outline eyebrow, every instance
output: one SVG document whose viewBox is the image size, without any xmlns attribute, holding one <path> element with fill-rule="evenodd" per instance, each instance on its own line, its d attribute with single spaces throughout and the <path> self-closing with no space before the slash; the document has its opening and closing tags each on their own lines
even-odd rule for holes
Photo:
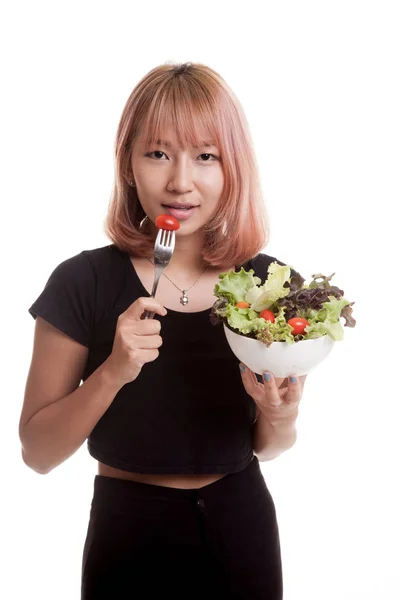
<svg viewBox="0 0 400 600">
<path fill-rule="evenodd" d="M 172 146 L 171 142 L 170 142 L 166 140 L 156 140 L 155 143 L 155 145 L 164 146 L 168 148 L 171 148 Z M 199 146 L 193 146 L 193 148 L 212 147 L 215 145 L 211 142 L 213 141 L 208 141 L 206 142 L 205 142 Z"/>
</svg>

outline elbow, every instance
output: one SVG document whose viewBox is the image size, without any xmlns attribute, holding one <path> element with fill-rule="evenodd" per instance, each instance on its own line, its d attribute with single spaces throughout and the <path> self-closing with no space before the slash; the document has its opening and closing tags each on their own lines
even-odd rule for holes
<svg viewBox="0 0 400 600">
<path fill-rule="evenodd" d="M 266 451 L 254 452 L 254 453 L 257 458 L 260 462 L 265 462 L 270 461 L 278 457 L 283 451 L 283 450 L 278 451 L 278 450 L 272 451 L 274 450 L 264 450 Z"/>
<path fill-rule="evenodd" d="M 29 454 L 23 446 L 21 452 L 23 461 L 25 465 L 35 472 L 42 475 L 48 474 L 52 469 L 49 465 L 42 461 L 35 458 L 30 454 Z"/>
<path fill-rule="evenodd" d="M 20 424 L 19 433 L 19 437 L 21 444 L 21 453 L 22 459 L 25 465 L 35 472 L 42 475 L 48 474 L 52 469 L 48 459 L 49 457 L 44 455 L 43 448 L 41 449 L 36 436 L 32 436 L 32 432 L 27 429 L 25 425 Z"/>
</svg>

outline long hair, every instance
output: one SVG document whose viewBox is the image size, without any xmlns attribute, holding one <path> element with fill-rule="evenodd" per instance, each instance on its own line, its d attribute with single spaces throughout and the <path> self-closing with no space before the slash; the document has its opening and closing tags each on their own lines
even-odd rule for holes
<svg viewBox="0 0 400 600">
<path fill-rule="evenodd" d="M 252 258 L 266 246 L 269 240 L 269 227 L 266 208 L 261 192 L 258 171 L 247 120 L 240 103 L 233 92 L 218 73 L 203 64 L 184 63 L 176 65 L 166 64 L 154 68 L 136 86 L 127 101 L 122 113 L 115 140 L 115 182 L 104 225 L 106 235 L 117 247 L 133 256 L 152 256 L 155 233 L 155 227 L 138 227 L 145 215 L 135 188 L 129 186 L 129 179 L 132 148 L 135 139 L 141 132 L 150 142 L 160 139 L 166 127 L 173 125 L 180 144 L 187 146 L 201 145 L 203 140 L 199 139 L 198 131 L 206 131 L 219 149 L 224 179 L 223 189 L 216 212 L 206 225 L 202 258 L 209 264 L 216 267 L 239 265 Z"/>
</svg>

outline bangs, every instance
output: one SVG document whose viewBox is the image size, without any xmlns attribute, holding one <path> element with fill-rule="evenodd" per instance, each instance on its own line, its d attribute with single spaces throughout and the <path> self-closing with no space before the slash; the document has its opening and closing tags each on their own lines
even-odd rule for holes
<svg viewBox="0 0 400 600">
<path fill-rule="evenodd" d="M 183 82 L 178 78 L 174 78 L 167 83 L 152 100 L 148 108 L 143 113 L 147 115 L 140 128 L 145 143 L 153 145 L 161 140 L 165 140 L 166 132 L 171 129 L 175 132 L 180 145 L 184 147 L 192 147 L 215 146 L 221 151 L 220 123 L 218 121 L 218 112 L 213 106 L 204 89 L 195 82 Z"/>
</svg>

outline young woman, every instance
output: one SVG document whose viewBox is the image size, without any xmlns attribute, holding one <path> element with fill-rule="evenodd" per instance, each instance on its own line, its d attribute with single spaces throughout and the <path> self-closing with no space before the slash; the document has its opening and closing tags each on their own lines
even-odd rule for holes
<svg viewBox="0 0 400 600">
<path fill-rule="evenodd" d="M 106 220 L 106 232 L 112 243 L 104 247 L 83 251 L 58 265 L 29 311 L 36 320 L 33 353 L 20 422 L 20 436 L 25 464 L 39 473 L 47 473 L 64 461 L 88 439 L 88 451 L 98 462 L 82 566 L 82 599 L 156 598 L 171 592 L 174 598 L 263 599 L 282 599 L 282 571 L 278 528 L 274 504 L 261 472 L 258 461 L 272 459 L 295 444 L 296 420 L 305 377 L 277 380 L 265 373 L 264 380 L 240 365 L 228 346 L 223 329 L 209 320 L 218 275 L 231 269 L 252 268 L 264 282 L 269 263 L 276 258 L 260 253 L 268 241 L 267 219 L 245 116 L 235 95 L 216 72 L 201 64 L 189 64 L 162 65 L 149 72 L 134 89 L 125 106 L 116 137 L 115 185 Z M 171 213 L 180 221 L 174 253 L 160 281 L 156 298 L 150 297 L 154 275 L 153 256 L 157 215 Z M 155 311 L 154 319 L 143 319 L 145 310 Z"/>
</svg>

